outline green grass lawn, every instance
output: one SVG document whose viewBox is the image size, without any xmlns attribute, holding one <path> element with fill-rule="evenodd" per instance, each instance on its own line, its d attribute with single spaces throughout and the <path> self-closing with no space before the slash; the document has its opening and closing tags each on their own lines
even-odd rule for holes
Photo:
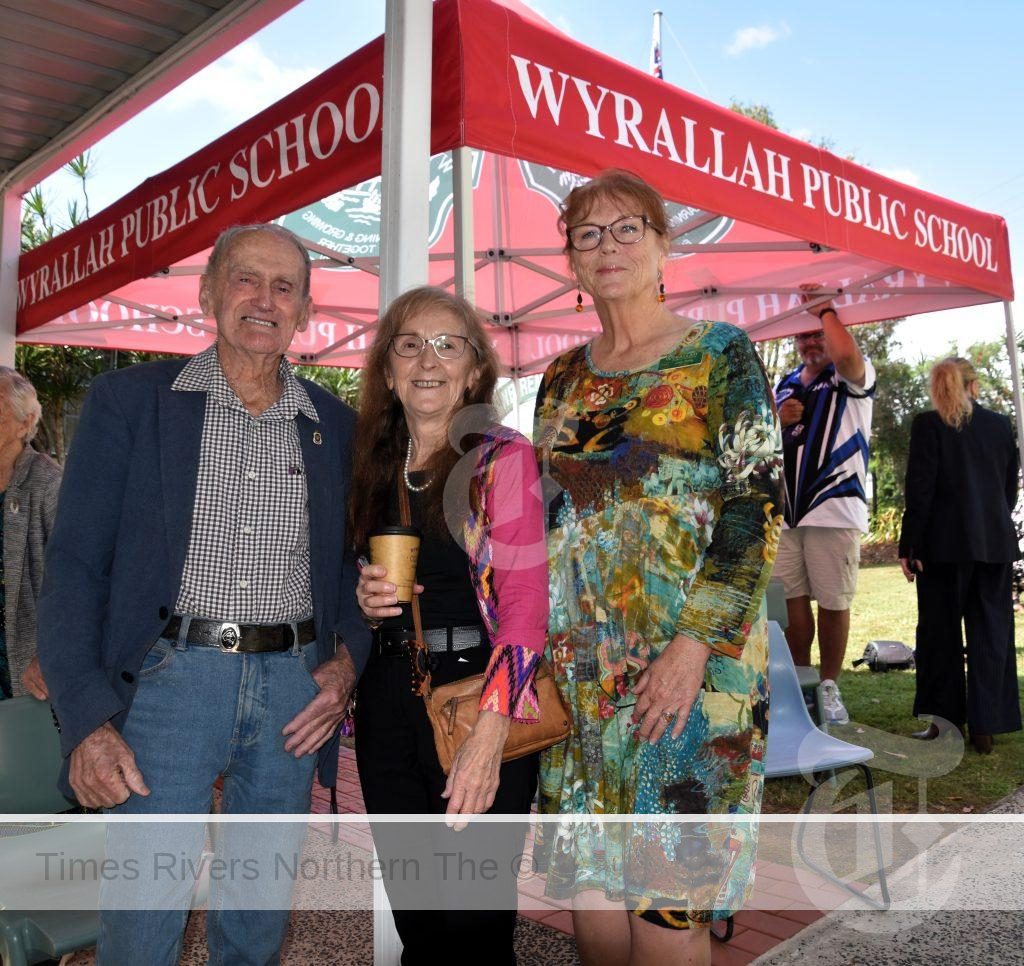
<svg viewBox="0 0 1024 966">
<path fill-rule="evenodd" d="M 993 755 L 978 755 L 969 744 L 961 750 L 939 742 L 911 742 L 907 735 L 925 726 L 912 717 L 915 680 L 912 670 L 873 674 L 865 666 L 853 670 L 849 663 L 862 655 L 865 644 L 872 639 L 899 640 L 915 646 L 916 594 L 914 587 L 906 582 L 896 564 L 862 568 L 851 616 L 851 631 L 845 666 L 839 685 L 852 722 L 848 725 L 829 728 L 832 733 L 849 742 L 871 747 L 876 755 L 870 763 L 877 786 L 883 786 L 883 794 L 890 795 L 894 812 L 962 813 L 983 811 L 1024 783 L 1024 731 L 996 737 Z M 809 785 L 801 778 L 767 782 L 763 809 L 768 812 L 793 812 L 805 802 Z M 1016 615 L 1017 664 L 1019 677 L 1024 681 L 1024 615 Z M 843 798 L 864 790 L 859 778 L 843 790 Z M 817 665 L 817 645 L 812 658 Z"/>
</svg>

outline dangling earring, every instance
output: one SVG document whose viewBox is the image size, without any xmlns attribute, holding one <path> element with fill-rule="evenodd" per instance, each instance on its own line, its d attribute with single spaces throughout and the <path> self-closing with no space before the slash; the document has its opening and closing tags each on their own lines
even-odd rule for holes
<svg viewBox="0 0 1024 966">
<path fill-rule="evenodd" d="M 583 304 L 583 298 L 582 293 L 581 286 L 578 285 L 577 297 L 575 310 L 577 313 L 581 313 L 584 311 Z"/>
<path fill-rule="evenodd" d="M 666 298 L 665 293 L 665 288 L 664 286 L 662 272 L 659 271 L 658 275 L 659 289 L 658 299 L 657 299 L 659 303 L 664 303 Z"/>
</svg>

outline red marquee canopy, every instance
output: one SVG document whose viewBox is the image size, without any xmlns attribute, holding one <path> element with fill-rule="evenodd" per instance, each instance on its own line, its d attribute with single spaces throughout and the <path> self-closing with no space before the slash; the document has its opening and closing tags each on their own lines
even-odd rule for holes
<svg viewBox="0 0 1024 966">
<path fill-rule="evenodd" d="M 512 0 L 436 0 L 434 15 L 431 204 L 431 279 L 447 285 L 454 279 L 451 154 L 458 147 L 473 148 L 475 301 L 493 322 L 496 345 L 512 373 L 538 372 L 552 356 L 591 336 L 598 324 L 591 308 L 580 315 L 556 227 L 557 205 L 574 183 L 607 167 L 627 167 L 650 181 L 669 199 L 674 253 L 665 275 L 670 307 L 684 315 L 733 321 L 758 339 L 789 335 L 810 325 L 797 294 L 801 282 L 822 282 L 851 324 L 1013 298 L 1005 220 L 903 185 L 683 91 L 571 40 Z M 213 325 L 198 309 L 198 281 L 209 247 L 222 229 L 232 224 L 279 219 L 304 237 L 314 257 L 315 321 L 291 346 L 296 358 L 329 364 L 360 365 L 377 315 L 383 38 L 379 38 L 196 154 L 144 183 L 102 213 L 22 257 L 19 281 L 18 340 L 190 353 L 208 345 Z"/>
</svg>

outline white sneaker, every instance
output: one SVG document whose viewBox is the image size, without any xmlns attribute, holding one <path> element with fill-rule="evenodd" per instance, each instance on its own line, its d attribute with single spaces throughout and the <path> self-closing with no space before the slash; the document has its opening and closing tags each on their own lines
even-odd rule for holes
<svg viewBox="0 0 1024 966">
<path fill-rule="evenodd" d="M 821 682 L 824 716 L 826 723 L 830 724 L 843 725 L 849 723 L 849 715 L 843 703 L 840 691 L 834 680 L 826 679 Z"/>
</svg>

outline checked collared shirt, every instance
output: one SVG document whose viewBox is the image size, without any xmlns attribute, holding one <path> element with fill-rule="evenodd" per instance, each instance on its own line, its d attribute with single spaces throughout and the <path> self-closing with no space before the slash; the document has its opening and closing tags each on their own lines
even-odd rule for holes
<svg viewBox="0 0 1024 966">
<path fill-rule="evenodd" d="M 173 391 L 205 392 L 207 396 L 190 540 L 176 608 L 178 613 L 237 623 L 278 623 L 302 620 L 312 613 L 309 531 L 308 492 L 296 421 L 298 412 L 319 423 L 315 406 L 283 357 L 279 372 L 284 387 L 281 397 L 259 417 L 252 417 L 225 379 L 215 345 L 192 357 L 173 384 Z"/>
</svg>

